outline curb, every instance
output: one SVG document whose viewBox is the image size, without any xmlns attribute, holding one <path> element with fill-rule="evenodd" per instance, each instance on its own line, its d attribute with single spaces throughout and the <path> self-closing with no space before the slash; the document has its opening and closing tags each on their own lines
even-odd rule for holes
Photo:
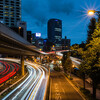
<svg viewBox="0 0 100 100">
<path fill-rule="evenodd" d="M 84 100 L 86 100 L 84 96 L 81 92 L 70 80 L 63 74 L 63 75 L 65 78 L 72 86 L 79 94 L 83 99 Z"/>
</svg>

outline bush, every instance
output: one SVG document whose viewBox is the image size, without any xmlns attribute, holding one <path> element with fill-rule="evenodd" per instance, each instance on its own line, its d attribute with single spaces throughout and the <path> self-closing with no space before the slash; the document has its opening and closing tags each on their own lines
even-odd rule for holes
<svg viewBox="0 0 100 100">
<path fill-rule="evenodd" d="M 87 100 L 96 100 L 98 99 L 93 99 L 93 97 L 90 92 L 89 90 L 82 88 L 80 88 L 80 90 L 85 96 Z"/>
<path fill-rule="evenodd" d="M 54 70 L 56 71 L 60 71 L 62 70 L 58 67 L 54 67 Z"/>
<path fill-rule="evenodd" d="M 79 89 L 83 92 L 82 93 L 86 94 L 84 95 L 90 94 L 90 91 L 86 89 L 82 88 Z"/>
</svg>

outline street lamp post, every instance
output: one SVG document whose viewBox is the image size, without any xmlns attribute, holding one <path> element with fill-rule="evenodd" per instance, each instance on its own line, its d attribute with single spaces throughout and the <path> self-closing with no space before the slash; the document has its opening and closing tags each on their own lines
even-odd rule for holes
<svg viewBox="0 0 100 100">
<path fill-rule="evenodd" d="M 21 28 L 22 27 L 18 27 L 18 31 L 20 35 L 21 34 L 21 30 L 20 32 Z"/>
<path fill-rule="evenodd" d="M 88 15 L 91 15 L 89 16 L 96 14 L 98 16 L 98 20 L 100 23 L 100 11 L 92 10 L 88 10 Z"/>
</svg>

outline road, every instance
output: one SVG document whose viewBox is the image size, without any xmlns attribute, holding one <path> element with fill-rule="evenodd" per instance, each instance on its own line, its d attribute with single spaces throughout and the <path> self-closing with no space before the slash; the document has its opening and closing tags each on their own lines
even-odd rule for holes
<svg viewBox="0 0 100 100">
<path fill-rule="evenodd" d="M 0 84 L 4 83 L 5 82 L 11 78 L 13 76 L 19 71 L 19 65 L 15 63 L 11 62 L 1 61 L 0 59 L 0 66 L 2 66 L 2 70 L 0 70 Z"/>
<path fill-rule="evenodd" d="M 58 72 L 51 72 L 50 79 L 50 100 L 84 100 L 84 99 L 78 91 L 74 86 L 74 85 L 71 84 L 73 83 L 69 83 L 71 82 L 67 79 L 66 78 L 63 74 L 64 73 Z"/>
<path fill-rule="evenodd" d="M 48 76 L 47 78 L 48 74 L 47 75 L 48 71 L 48 70 L 42 66 L 34 63 L 29 62 L 25 62 L 26 66 L 27 65 L 29 73 L 29 76 L 18 86 L 3 98 L 2 100 L 37 100 L 35 99 L 39 100 L 43 100 L 45 94 L 47 82 Z M 39 95 L 40 94 L 42 95 Z"/>
</svg>

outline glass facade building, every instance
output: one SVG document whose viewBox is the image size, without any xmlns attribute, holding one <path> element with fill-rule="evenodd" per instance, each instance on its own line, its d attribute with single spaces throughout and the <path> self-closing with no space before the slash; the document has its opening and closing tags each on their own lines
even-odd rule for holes
<svg viewBox="0 0 100 100">
<path fill-rule="evenodd" d="M 53 43 L 55 44 L 56 49 L 61 49 L 61 47 L 62 41 L 61 43 L 62 39 L 62 21 L 58 19 L 50 19 L 48 22 L 48 40 Z"/>
<path fill-rule="evenodd" d="M 17 26 L 17 22 L 21 20 L 21 0 L 0 0 L 0 22 L 3 23 L 8 26 L 11 27 Z"/>
</svg>

